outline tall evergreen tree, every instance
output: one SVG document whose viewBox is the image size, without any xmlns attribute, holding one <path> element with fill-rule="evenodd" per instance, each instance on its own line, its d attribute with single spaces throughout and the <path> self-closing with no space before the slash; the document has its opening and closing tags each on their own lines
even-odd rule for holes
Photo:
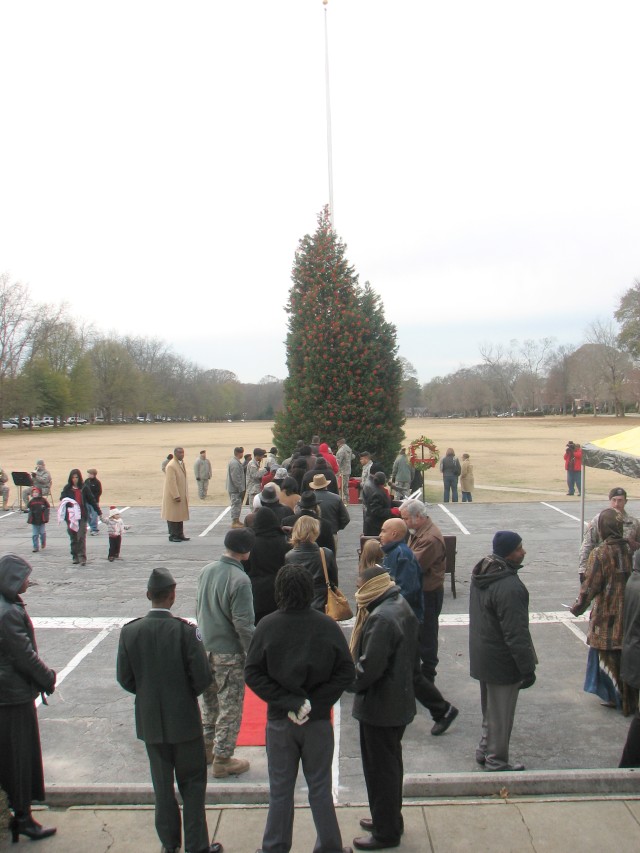
<svg viewBox="0 0 640 853">
<path fill-rule="evenodd" d="M 402 439 L 403 418 L 399 406 L 402 372 L 397 350 L 395 326 L 385 320 L 381 300 L 368 283 L 361 288 L 356 273 L 345 257 L 346 247 L 330 225 L 328 207 L 319 214 L 317 231 L 300 240 L 292 272 L 293 285 L 289 292 L 287 350 L 288 376 L 284 384 L 284 405 L 275 417 L 274 438 L 281 454 L 289 455 L 299 438 L 308 442 L 317 433 L 335 449 L 336 439 L 343 435 L 353 449 L 368 449 L 388 472 Z"/>
</svg>

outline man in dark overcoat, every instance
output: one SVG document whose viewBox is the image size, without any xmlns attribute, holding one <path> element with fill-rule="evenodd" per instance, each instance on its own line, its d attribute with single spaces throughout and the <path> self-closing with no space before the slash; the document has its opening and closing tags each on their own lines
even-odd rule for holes
<svg viewBox="0 0 640 853">
<path fill-rule="evenodd" d="M 197 628 L 188 621 L 172 616 L 170 610 L 175 601 L 176 583 L 169 571 L 163 568 L 155 568 L 148 581 L 147 597 L 153 606 L 146 616 L 128 623 L 121 630 L 117 662 L 117 680 L 125 690 L 135 694 L 136 735 L 146 744 L 156 801 L 155 814 L 156 830 L 166 853 L 179 850 L 181 843 L 181 826 L 180 811 L 175 795 L 174 776 L 183 801 L 184 816 L 185 853 L 221 853 L 223 847 L 216 842 L 209 844 L 205 808 L 207 773 L 202 723 L 197 698 L 212 681 L 207 657 Z"/>
</svg>

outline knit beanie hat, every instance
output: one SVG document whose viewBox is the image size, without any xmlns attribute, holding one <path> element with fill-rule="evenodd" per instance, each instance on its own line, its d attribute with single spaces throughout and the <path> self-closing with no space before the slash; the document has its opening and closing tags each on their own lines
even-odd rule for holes
<svg viewBox="0 0 640 853">
<path fill-rule="evenodd" d="M 493 552 L 497 557 L 505 558 L 518 548 L 523 539 L 516 532 L 508 531 L 498 531 L 493 538 Z"/>
</svg>

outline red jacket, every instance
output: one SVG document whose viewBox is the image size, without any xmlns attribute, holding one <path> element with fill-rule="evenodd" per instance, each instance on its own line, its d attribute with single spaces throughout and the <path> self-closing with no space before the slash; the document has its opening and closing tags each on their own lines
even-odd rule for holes
<svg viewBox="0 0 640 853">
<path fill-rule="evenodd" d="M 578 447 L 571 453 L 567 450 L 564 455 L 565 466 L 565 470 L 580 471 L 582 466 L 582 449 Z"/>
<path fill-rule="evenodd" d="M 319 445 L 319 452 L 325 459 L 335 474 L 339 473 L 338 472 L 339 468 L 335 455 L 329 452 L 328 444 L 323 443 Z"/>
</svg>

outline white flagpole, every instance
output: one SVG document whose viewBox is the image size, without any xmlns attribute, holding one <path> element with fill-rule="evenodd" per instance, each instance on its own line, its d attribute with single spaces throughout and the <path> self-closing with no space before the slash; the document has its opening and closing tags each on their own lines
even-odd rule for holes
<svg viewBox="0 0 640 853">
<path fill-rule="evenodd" d="M 333 181 L 332 154 L 331 108 L 330 101 L 329 49 L 328 48 L 328 21 L 327 12 L 328 0 L 323 0 L 325 16 L 325 66 L 326 88 L 326 112 L 327 134 L 328 172 L 329 188 L 329 210 L 331 227 L 335 229 L 334 216 Z"/>
</svg>

